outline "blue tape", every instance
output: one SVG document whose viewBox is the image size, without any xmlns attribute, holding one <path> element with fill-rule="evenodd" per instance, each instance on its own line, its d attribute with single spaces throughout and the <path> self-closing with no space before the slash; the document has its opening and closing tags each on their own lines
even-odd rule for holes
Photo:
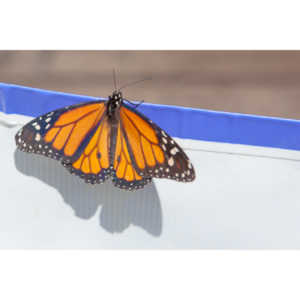
<svg viewBox="0 0 300 300">
<path fill-rule="evenodd" d="M 217 142 L 221 142 L 288 149 L 296 150 L 300 150 L 300 121 L 295 120 L 230 113 L 205 110 L 163 105 L 159 105 L 144 103 L 138 109 L 161 127 L 172 136 L 191 139 Z M 0 83 L 0 110 L 10 114 L 19 114 L 36 117 L 50 111 L 69 105 L 104 98 L 95 98 L 91 97 L 37 89 L 9 84 Z"/>
</svg>

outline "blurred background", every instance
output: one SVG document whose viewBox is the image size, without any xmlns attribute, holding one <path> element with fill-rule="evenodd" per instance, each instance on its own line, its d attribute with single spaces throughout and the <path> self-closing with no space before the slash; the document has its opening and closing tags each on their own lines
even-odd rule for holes
<svg viewBox="0 0 300 300">
<path fill-rule="evenodd" d="M 128 99 L 137 100 L 143 100 L 153 103 L 177 105 L 224 111 L 263 115 L 300 119 L 300 51 L 0 51 L 0 82 L 16 84 L 39 88 L 99 97 L 107 97 L 114 90 L 112 71 L 114 67 L 117 71 L 118 86 L 148 77 L 153 79 L 123 89 L 123 96 Z"/>
</svg>

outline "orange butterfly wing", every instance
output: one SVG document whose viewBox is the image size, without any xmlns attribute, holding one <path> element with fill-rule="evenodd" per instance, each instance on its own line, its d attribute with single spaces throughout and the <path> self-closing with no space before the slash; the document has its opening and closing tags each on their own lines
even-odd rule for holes
<svg viewBox="0 0 300 300">
<path fill-rule="evenodd" d="M 72 163 L 82 156 L 83 149 L 94 140 L 95 133 L 99 134 L 99 125 L 105 116 L 105 101 L 94 101 L 87 103 L 82 103 L 78 105 L 74 105 L 53 111 L 35 119 L 24 126 L 16 135 L 16 144 L 23 151 L 36 153 L 60 160 L 62 161 L 63 165 L 69 168 Z M 83 171 L 85 168 L 86 162 L 83 166 Z M 88 154 L 85 150 L 84 155 Z M 94 159 L 94 155 L 90 156 Z"/>
<path fill-rule="evenodd" d="M 69 171 L 85 179 L 86 183 L 101 183 L 110 177 L 110 162 L 109 155 L 110 147 L 111 131 L 111 127 L 108 121 L 106 115 L 101 121 L 101 122 L 87 145 L 83 150 L 80 156 L 74 162 L 69 164 L 65 164 Z"/>
<path fill-rule="evenodd" d="M 100 120 L 103 115 L 105 107 L 103 103 L 92 103 L 92 104 L 80 106 L 72 109 L 60 115 L 51 128 L 47 131 L 43 137 L 44 142 L 51 145 L 54 149 L 58 151 L 62 151 L 64 156 L 69 157 L 74 155 L 79 147 L 83 144 L 82 143 L 87 136 L 96 126 Z"/>
<path fill-rule="evenodd" d="M 166 133 L 149 119 L 137 111 L 125 104 L 120 109 L 120 125 L 124 134 L 130 158 L 134 169 L 140 176 L 145 178 L 149 177 L 168 178 L 183 182 L 193 181 L 195 177 L 195 172 L 193 167 L 187 156 L 178 144 Z"/>
<path fill-rule="evenodd" d="M 134 166 L 132 155 L 129 154 L 130 149 L 125 137 L 126 135 L 120 122 L 119 122 L 117 130 L 114 156 L 113 165 L 114 172 L 113 177 L 113 181 L 114 185 L 120 188 L 130 190 L 143 188 L 145 185 L 151 181 L 151 177 L 147 176 L 144 178 L 138 174 Z"/>
</svg>

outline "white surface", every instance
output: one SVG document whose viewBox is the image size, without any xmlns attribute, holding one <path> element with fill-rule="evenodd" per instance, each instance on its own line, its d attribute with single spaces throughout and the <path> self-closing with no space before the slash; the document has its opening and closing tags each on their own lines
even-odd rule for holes
<svg viewBox="0 0 300 300">
<path fill-rule="evenodd" d="M 143 190 L 135 192 L 128 192 L 117 189 L 109 182 L 102 185 L 93 186 L 85 184 L 80 178 L 70 174 L 56 161 L 38 155 L 28 154 L 16 150 L 14 136 L 20 126 L 10 126 L 10 122 L 15 123 L 24 123 L 25 118 L 10 117 L 7 124 L 2 114 L 0 119 L 1 157 L 0 248 L 6 248 L 300 248 L 300 152 L 267 148 L 184 140 L 178 142 L 183 145 L 195 166 L 197 177 L 194 183 L 180 183 L 168 180 L 157 180 Z"/>
</svg>

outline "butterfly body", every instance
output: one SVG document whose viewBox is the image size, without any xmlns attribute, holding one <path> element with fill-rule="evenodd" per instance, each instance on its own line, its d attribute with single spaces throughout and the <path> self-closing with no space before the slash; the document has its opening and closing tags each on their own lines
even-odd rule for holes
<svg viewBox="0 0 300 300">
<path fill-rule="evenodd" d="M 175 141 L 166 133 L 149 119 L 125 103 L 120 91 L 114 91 L 107 101 L 101 100 L 74 105 L 53 111 L 37 118 L 25 125 L 16 135 L 16 144 L 20 150 L 44 155 L 59 160 L 72 173 L 76 174 L 88 183 L 102 183 L 110 177 L 116 186 L 127 190 L 134 190 L 142 188 L 154 178 L 167 178 L 185 182 L 194 180 L 195 176 L 194 169 L 187 156 Z"/>
</svg>

